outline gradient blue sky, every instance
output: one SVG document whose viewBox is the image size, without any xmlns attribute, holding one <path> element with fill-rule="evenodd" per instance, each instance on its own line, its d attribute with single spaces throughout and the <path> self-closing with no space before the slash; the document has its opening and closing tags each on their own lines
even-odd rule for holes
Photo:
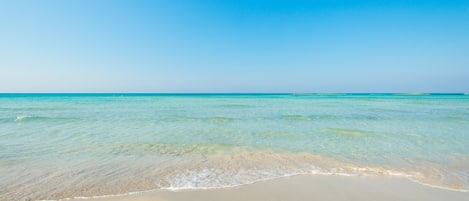
<svg viewBox="0 0 469 201">
<path fill-rule="evenodd" d="M 0 4 L 0 92 L 272 92 L 469 92 L 469 0 L 384 1 L 322 0 L 301 1 L 297 0 L 282 1 L 180 0 L 140 1 L 94 0 L 40 1 L 2 0 Z"/>
</svg>

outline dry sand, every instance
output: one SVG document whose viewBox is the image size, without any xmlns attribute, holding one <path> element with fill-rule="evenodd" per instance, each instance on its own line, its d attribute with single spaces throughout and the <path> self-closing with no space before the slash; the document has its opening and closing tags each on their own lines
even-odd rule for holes
<svg viewBox="0 0 469 201">
<path fill-rule="evenodd" d="M 426 201 L 469 201 L 469 193 L 441 189 L 423 185 L 405 179 L 397 178 L 371 177 L 328 176 L 312 175 L 300 175 L 255 183 L 237 187 L 221 189 L 201 190 L 169 191 L 158 190 L 154 191 L 134 194 L 90 199 L 94 201 L 188 201 L 275 201 L 307 201 L 316 200 L 339 201 L 351 201 L 355 200 L 360 201 L 415 201 L 419 200 Z"/>
</svg>

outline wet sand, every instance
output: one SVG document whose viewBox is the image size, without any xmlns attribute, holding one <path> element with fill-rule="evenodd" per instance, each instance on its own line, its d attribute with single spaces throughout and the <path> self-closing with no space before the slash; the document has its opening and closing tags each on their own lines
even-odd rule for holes
<svg viewBox="0 0 469 201">
<path fill-rule="evenodd" d="M 288 177 L 260 182 L 232 188 L 201 190 L 167 191 L 161 190 L 109 197 L 93 198 L 92 201 L 182 201 L 190 200 L 193 201 L 217 201 L 221 200 L 228 201 L 283 201 L 287 200 L 294 201 L 309 201 L 313 200 L 348 201 L 354 200 L 361 201 L 414 201 L 418 200 L 433 201 L 447 200 L 456 201 L 469 201 L 469 192 L 463 192 L 441 189 L 420 184 L 401 178 L 394 178 L 374 176 L 339 176 L 333 175 L 329 176 L 317 175 L 300 175 L 298 176 Z M 82 199 L 72 199 L 75 200 L 84 200 Z"/>
</svg>

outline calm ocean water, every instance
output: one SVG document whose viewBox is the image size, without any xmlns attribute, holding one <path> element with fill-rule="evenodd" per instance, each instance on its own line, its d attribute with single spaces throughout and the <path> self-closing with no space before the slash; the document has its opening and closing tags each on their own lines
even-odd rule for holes
<svg viewBox="0 0 469 201">
<path fill-rule="evenodd" d="M 361 94 L 343 95 L 337 94 L 287 95 L 221 95 L 101 94 L 0 94 L 0 200 L 57 199 L 72 197 L 120 194 L 155 189 L 181 189 L 218 188 L 241 185 L 267 179 L 299 174 L 326 174 L 397 177 L 404 177 L 420 183 L 448 189 L 465 191 L 469 190 L 469 95 L 425 95 Z"/>
</svg>

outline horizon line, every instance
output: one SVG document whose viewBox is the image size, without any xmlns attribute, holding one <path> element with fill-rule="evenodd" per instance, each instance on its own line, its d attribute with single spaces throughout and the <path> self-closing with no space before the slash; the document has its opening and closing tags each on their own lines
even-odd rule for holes
<svg viewBox="0 0 469 201">
<path fill-rule="evenodd" d="M 0 95 L 101 95 L 164 95 L 469 95 L 469 93 L 461 92 L 409 92 L 411 93 L 403 92 L 0 92 Z"/>
</svg>

